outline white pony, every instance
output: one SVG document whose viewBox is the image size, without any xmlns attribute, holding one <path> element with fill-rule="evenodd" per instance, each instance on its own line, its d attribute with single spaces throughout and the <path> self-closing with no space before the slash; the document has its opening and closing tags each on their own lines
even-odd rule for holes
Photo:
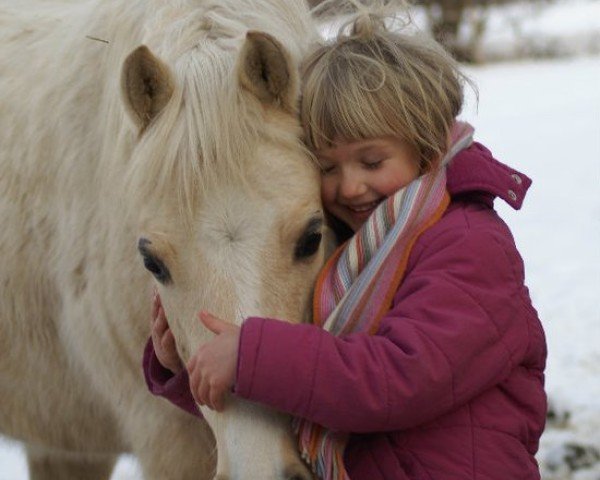
<svg viewBox="0 0 600 480">
<path fill-rule="evenodd" d="M 120 452 L 132 452 L 139 457 L 146 479 L 300 480 L 311 476 L 299 457 L 287 417 L 231 397 L 222 415 L 205 410 L 206 424 L 147 392 L 141 370 L 141 356 L 149 331 L 149 311 L 152 283 L 157 284 L 183 360 L 211 334 L 200 325 L 195 314 L 203 307 L 222 317 L 239 321 L 251 314 L 304 321 L 314 278 L 324 259 L 323 213 L 319 198 L 318 171 L 301 142 L 295 106 L 298 100 L 298 63 L 318 32 L 301 0 L 42 0 L 2 1 L 0 15 L 0 433 L 24 441 L 32 479 L 107 479 Z M 143 269 L 136 247 L 155 279 Z"/>
</svg>

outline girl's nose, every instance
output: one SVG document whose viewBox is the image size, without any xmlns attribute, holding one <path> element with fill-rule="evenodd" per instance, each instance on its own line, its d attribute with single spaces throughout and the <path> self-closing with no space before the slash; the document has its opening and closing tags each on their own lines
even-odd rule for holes
<svg viewBox="0 0 600 480">
<path fill-rule="evenodd" d="M 346 199 L 352 199 L 358 197 L 362 195 L 366 192 L 367 188 L 365 183 L 360 177 L 360 176 L 353 173 L 343 175 L 340 183 L 338 193 L 341 198 Z"/>
</svg>

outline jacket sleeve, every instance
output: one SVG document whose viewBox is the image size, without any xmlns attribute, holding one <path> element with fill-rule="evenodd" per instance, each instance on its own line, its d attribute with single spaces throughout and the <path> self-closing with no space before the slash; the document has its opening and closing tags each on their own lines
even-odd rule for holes
<svg viewBox="0 0 600 480">
<path fill-rule="evenodd" d="M 521 262 L 518 253 L 509 251 L 511 243 L 491 229 L 472 230 L 466 227 L 443 232 L 418 251 L 395 297 L 393 307 L 383 319 L 375 336 L 359 333 L 337 338 L 314 325 L 295 325 L 271 319 L 249 318 L 242 326 L 235 392 L 240 396 L 310 420 L 333 430 L 349 432 L 376 432 L 407 429 L 429 421 L 467 402 L 487 389 L 503 381 L 524 355 L 528 344 L 528 325 L 514 312 L 521 301 L 522 280 L 514 261 Z"/>
<path fill-rule="evenodd" d="M 178 407 L 193 415 L 202 418 L 202 414 L 196 404 L 191 393 L 187 371 L 184 368 L 180 373 L 175 374 L 161 365 L 155 353 L 151 338 L 147 342 L 144 352 L 143 361 L 144 375 L 148 388 L 152 394 L 165 398 Z"/>
</svg>

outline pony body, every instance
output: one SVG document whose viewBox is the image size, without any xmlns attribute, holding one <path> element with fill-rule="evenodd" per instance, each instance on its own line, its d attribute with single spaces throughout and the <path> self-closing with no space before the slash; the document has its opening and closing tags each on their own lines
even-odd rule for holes
<svg viewBox="0 0 600 480">
<path fill-rule="evenodd" d="M 252 314 L 302 321 L 307 315 L 312 282 L 324 258 L 323 246 L 298 256 L 296 248 L 306 237 L 325 234 L 318 189 L 318 171 L 300 142 L 300 129 L 294 112 L 298 98 L 298 64 L 317 32 L 303 2 L 264 0 L 228 1 L 25 1 L 14 7 L 0 6 L 0 211 L 2 216 L 0 290 L 0 396 L 0 432 L 25 442 L 32 479 L 107 478 L 119 453 L 132 452 L 138 456 L 147 479 L 188 479 L 310 478 L 298 456 L 287 418 L 232 398 L 223 414 L 204 411 L 207 422 L 197 422 L 148 393 L 141 375 L 140 358 L 149 332 L 148 314 L 152 284 L 157 285 L 183 360 L 211 335 L 200 326 L 195 314 L 202 308 L 238 322 Z M 136 245 L 156 280 L 143 270 Z"/>
</svg>

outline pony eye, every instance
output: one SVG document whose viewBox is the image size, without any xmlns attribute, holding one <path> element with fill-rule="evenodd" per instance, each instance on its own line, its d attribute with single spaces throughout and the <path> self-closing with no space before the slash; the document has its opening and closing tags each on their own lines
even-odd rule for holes
<svg viewBox="0 0 600 480">
<path fill-rule="evenodd" d="M 171 280 L 170 272 L 164 263 L 151 252 L 150 247 L 151 243 L 148 239 L 142 238 L 138 242 L 138 250 L 142 256 L 144 265 L 147 270 L 154 275 L 154 276 L 160 283 L 166 284 L 170 282 Z"/>
<path fill-rule="evenodd" d="M 160 282 L 164 284 L 169 283 L 171 278 L 170 274 L 164 263 L 155 257 L 148 255 L 143 255 L 143 260 L 145 268 L 154 275 L 155 278 Z"/>
<path fill-rule="evenodd" d="M 319 232 L 315 232 L 313 231 L 304 233 L 297 243 L 295 248 L 294 257 L 299 260 L 309 257 L 315 254 L 318 250 L 322 239 L 322 234 Z"/>
</svg>

